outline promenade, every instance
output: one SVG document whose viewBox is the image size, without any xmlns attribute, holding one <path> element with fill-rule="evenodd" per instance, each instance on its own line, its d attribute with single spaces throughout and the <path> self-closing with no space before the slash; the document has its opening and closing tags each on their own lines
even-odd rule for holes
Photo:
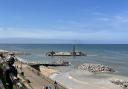
<svg viewBox="0 0 128 89">
<path fill-rule="evenodd" d="M 50 89 L 55 89 L 54 85 L 52 84 L 44 78 L 41 76 L 35 71 L 30 68 L 31 67 L 26 64 L 22 64 L 22 72 L 23 70 L 25 79 L 29 80 L 30 81 L 29 85 L 30 85 L 32 89 L 44 89 L 44 87 L 49 86 L 52 88 Z M 21 64 L 15 64 L 19 66 Z M 19 69 L 18 69 L 19 73 L 21 70 Z"/>
</svg>

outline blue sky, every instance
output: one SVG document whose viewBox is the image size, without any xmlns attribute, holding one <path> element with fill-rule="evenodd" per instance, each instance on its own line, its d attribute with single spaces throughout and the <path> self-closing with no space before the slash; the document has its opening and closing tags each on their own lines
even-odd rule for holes
<svg viewBox="0 0 128 89">
<path fill-rule="evenodd" d="M 95 44 L 108 43 L 121 44 L 127 44 L 128 42 L 128 0 L 0 0 L 0 43 L 53 43 L 85 43 L 90 44 L 88 43 Z"/>
</svg>

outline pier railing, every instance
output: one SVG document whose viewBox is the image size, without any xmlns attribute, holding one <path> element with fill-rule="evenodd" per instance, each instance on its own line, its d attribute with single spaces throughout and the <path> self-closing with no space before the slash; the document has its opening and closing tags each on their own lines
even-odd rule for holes
<svg viewBox="0 0 128 89">
<path fill-rule="evenodd" d="M 24 82 L 23 84 L 25 88 L 26 89 L 33 89 L 35 88 L 31 88 L 33 87 L 27 82 Z M 22 74 L 18 74 L 20 75 L 18 76 L 22 81 L 26 81 L 25 75 L 24 77 Z"/>
</svg>

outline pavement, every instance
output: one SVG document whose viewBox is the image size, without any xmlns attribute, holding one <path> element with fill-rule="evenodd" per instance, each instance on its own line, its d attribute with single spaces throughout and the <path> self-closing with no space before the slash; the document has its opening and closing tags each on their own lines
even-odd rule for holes
<svg viewBox="0 0 128 89">
<path fill-rule="evenodd" d="M 35 71 L 29 68 L 31 67 L 26 64 L 22 64 L 22 70 L 24 73 L 25 79 L 29 80 L 30 81 L 29 85 L 33 88 L 31 89 L 45 89 L 46 86 L 50 86 L 52 88 L 50 89 L 55 89 L 54 85 L 52 84 L 44 78 L 40 76 L 37 72 L 38 71 Z M 19 67 L 19 64 L 18 65 Z M 19 69 L 18 70 L 19 72 Z M 21 69 L 20 70 L 21 72 Z"/>
</svg>

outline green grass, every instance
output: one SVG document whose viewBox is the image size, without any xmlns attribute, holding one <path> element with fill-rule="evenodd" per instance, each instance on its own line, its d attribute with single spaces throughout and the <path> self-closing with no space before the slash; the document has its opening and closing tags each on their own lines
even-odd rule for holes
<svg viewBox="0 0 128 89">
<path fill-rule="evenodd" d="M 13 89 L 16 89 L 16 87 L 17 86 L 13 85 Z"/>
</svg>

